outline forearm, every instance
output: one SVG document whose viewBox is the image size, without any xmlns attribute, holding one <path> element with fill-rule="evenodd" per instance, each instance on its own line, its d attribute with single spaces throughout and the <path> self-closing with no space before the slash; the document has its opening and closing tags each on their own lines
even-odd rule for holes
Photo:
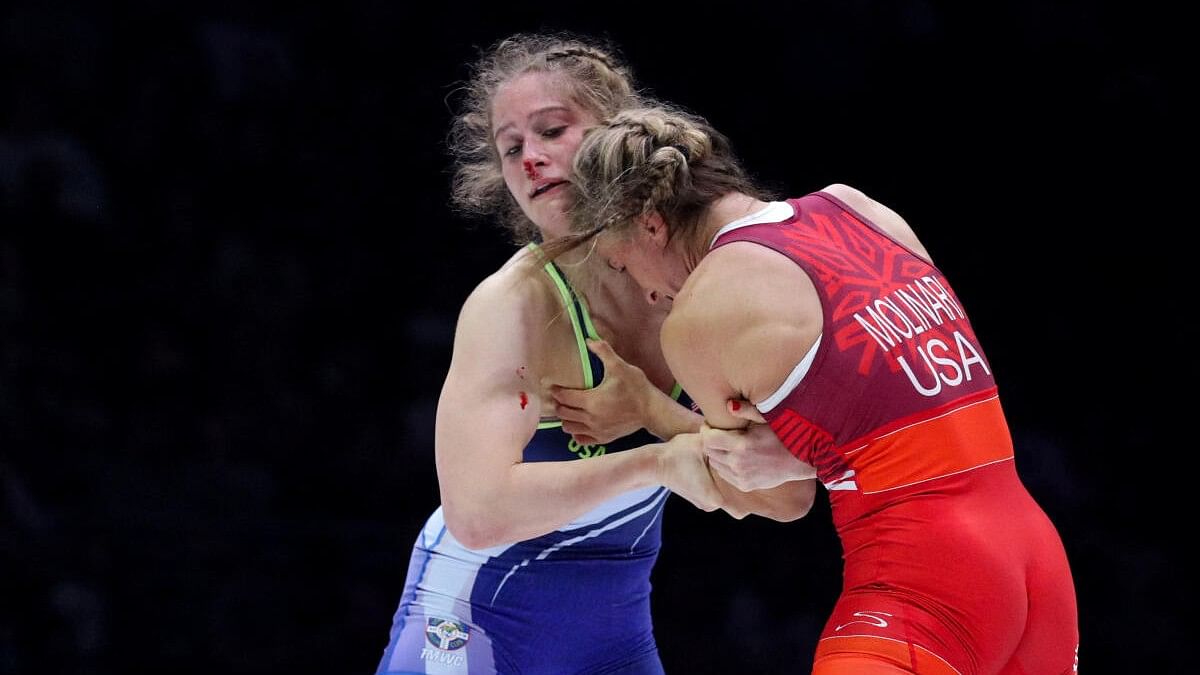
<svg viewBox="0 0 1200 675">
<path fill-rule="evenodd" d="M 626 451 L 583 459 L 554 462 L 520 462 L 505 468 L 482 488 L 476 486 L 451 499 L 443 489 L 443 505 L 451 532 L 465 545 L 472 548 L 483 548 L 532 538 L 546 534 L 570 522 L 608 500 L 626 492 L 659 484 L 659 443 Z"/>
<path fill-rule="evenodd" d="M 704 417 L 655 388 L 651 387 L 652 392 L 647 403 L 647 419 L 646 430 L 658 438 L 668 440 L 678 434 L 685 433 L 694 433 L 699 431 L 704 421 Z"/>
</svg>

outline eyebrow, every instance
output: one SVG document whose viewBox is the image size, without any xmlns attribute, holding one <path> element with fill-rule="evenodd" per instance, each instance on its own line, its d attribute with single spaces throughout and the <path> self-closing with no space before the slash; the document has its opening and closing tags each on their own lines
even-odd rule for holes
<svg viewBox="0 0 1200 675">
<path fill-rule="evenodd" d="M 527 119 L 531 119 L 540 115 L 557 111 L 562 111 L 571 112 L 568 106 L 555 104 L 543 107 L 536 110 L 529 114 Z M 499 137 L 499 135 L 513 125 L 512 121 L 496 129 L 493 135 L 493 143 Z"/>
</svg>

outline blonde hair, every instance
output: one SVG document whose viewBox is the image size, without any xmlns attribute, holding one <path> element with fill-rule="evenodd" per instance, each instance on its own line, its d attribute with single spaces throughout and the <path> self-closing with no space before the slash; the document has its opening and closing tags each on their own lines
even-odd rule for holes
<svg viewBox="0 0 1200 675">
<path fill-rule="evenodd" d="M 769 197 L 755 186 L 734 155 L 729 140 L 702 118 L 666 104 L 659 104 L 621 111 L 604 124 L 589 131 L 582 142 L 574 160 L 572 180 L 576 195 L 571 214 L 572 239 L 554 247 L 550 254 L 560 254 L 593 237 L 601 231 L 624 233 L 638 216 L 657 211 L 671 227 L 672 235 L 689 235 L 698 225 L 706 209 L 723 195 L 738 192 L 761 198 Z"/>
<path fill-rule="evenodd" d="M 491 113 L 493 98 L 501 86 L 527 73 L 535 72 L 559 74 L 567 86 L 573 101 L 601 121 L 637 101 L 631 70 L 620 61 L 615 49 L 596 40 L 563 33 L 548 34 L 517 34 L 499 42 L 486 51 L 472 67 L 469 79 L 460 91 L 464 94 L 450 131 L 448 145 L 455 162 L 452 196 L 454 206 L 471 215 L 496 216 L 510 229 L 515 242 L 524 243 L 538 239 L 538 229 L 524 214 L 504 183 L 499 156 L 494 143 Z"/>
</svg>

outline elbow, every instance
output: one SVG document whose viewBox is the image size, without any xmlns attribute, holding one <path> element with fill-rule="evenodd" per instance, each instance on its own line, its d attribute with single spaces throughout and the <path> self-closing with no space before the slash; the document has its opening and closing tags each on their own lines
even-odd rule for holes
<svg viewBox="0 0 1200 675">
<path fill-rule="evenodd" d="M 809 514 L 814 503 L 815 495 L 815 481 L 805 481 L 810 489 L 805 490 L 793 500 L 789 504 L 789 509 L 778 518 L 782 522 L 791 522 L 802 518 Z"/>
<path fill-rule="evenodd" d="M 749 515 L 750 511 L 728 504 L 721 507 L 728 515 L 737 520 L 741 520 L 745 518 Z"/>
<path fill-rule="evenodd" d="M 505 543 L 507 534 L 501 523 L 489 518 L 486 513 L 474 512 L 468 509 L 452 508 L 444 503 L 443 512 L 446 527 L 450 534 L 464 547 L 468 549 L 485 549 Z"/>
<path fill-rule="evenodd" d="M 796 489 L 790 490 L 786 499 L 775 500 L 766 517 L 779 522 L 791 522 L 801 519 L 811 511 L 815 497 L 815 481 L 807 480 L 799 483 Z"/>
<path fill-rule="evenodd" d="M 811 507 L 811 503 L 808 507 L 803 508 L 781 511 L 769 515 L 772 520 L 780 522 L 792 522 L 800 519 L 807 515 Z"/>
</svg>

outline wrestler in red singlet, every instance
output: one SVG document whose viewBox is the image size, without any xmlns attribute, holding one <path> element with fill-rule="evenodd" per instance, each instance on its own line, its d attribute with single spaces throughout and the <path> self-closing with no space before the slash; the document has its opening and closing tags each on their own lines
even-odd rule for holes
<svg viewBox="0 0 1200 675">
<path fill-rule="evenodd" d="M 960 302 L 940 271 L 828 193 L 817 193 L 790 202 L 791 216 L 723 229 L 713 247 L 737 241 L 753 241 L 782 253 L 803 268 L 819 292 L 824 313 L 821 337 L 781 390 L 758 406 L 783 443 L 801 460 L 813 465 L 828 491 L 845 561 L 843 590 L 818 644 L 814 673 L 868 673 L 872 664 L 887 662 L 918 673 L 1032 675 L 1075 672 L 1079 633 L 1073 584 L 1064 549 L 1055 528 L 1024 487 L 1015 469 L 1012 443 L 990 367 Z"/>
</svg>

